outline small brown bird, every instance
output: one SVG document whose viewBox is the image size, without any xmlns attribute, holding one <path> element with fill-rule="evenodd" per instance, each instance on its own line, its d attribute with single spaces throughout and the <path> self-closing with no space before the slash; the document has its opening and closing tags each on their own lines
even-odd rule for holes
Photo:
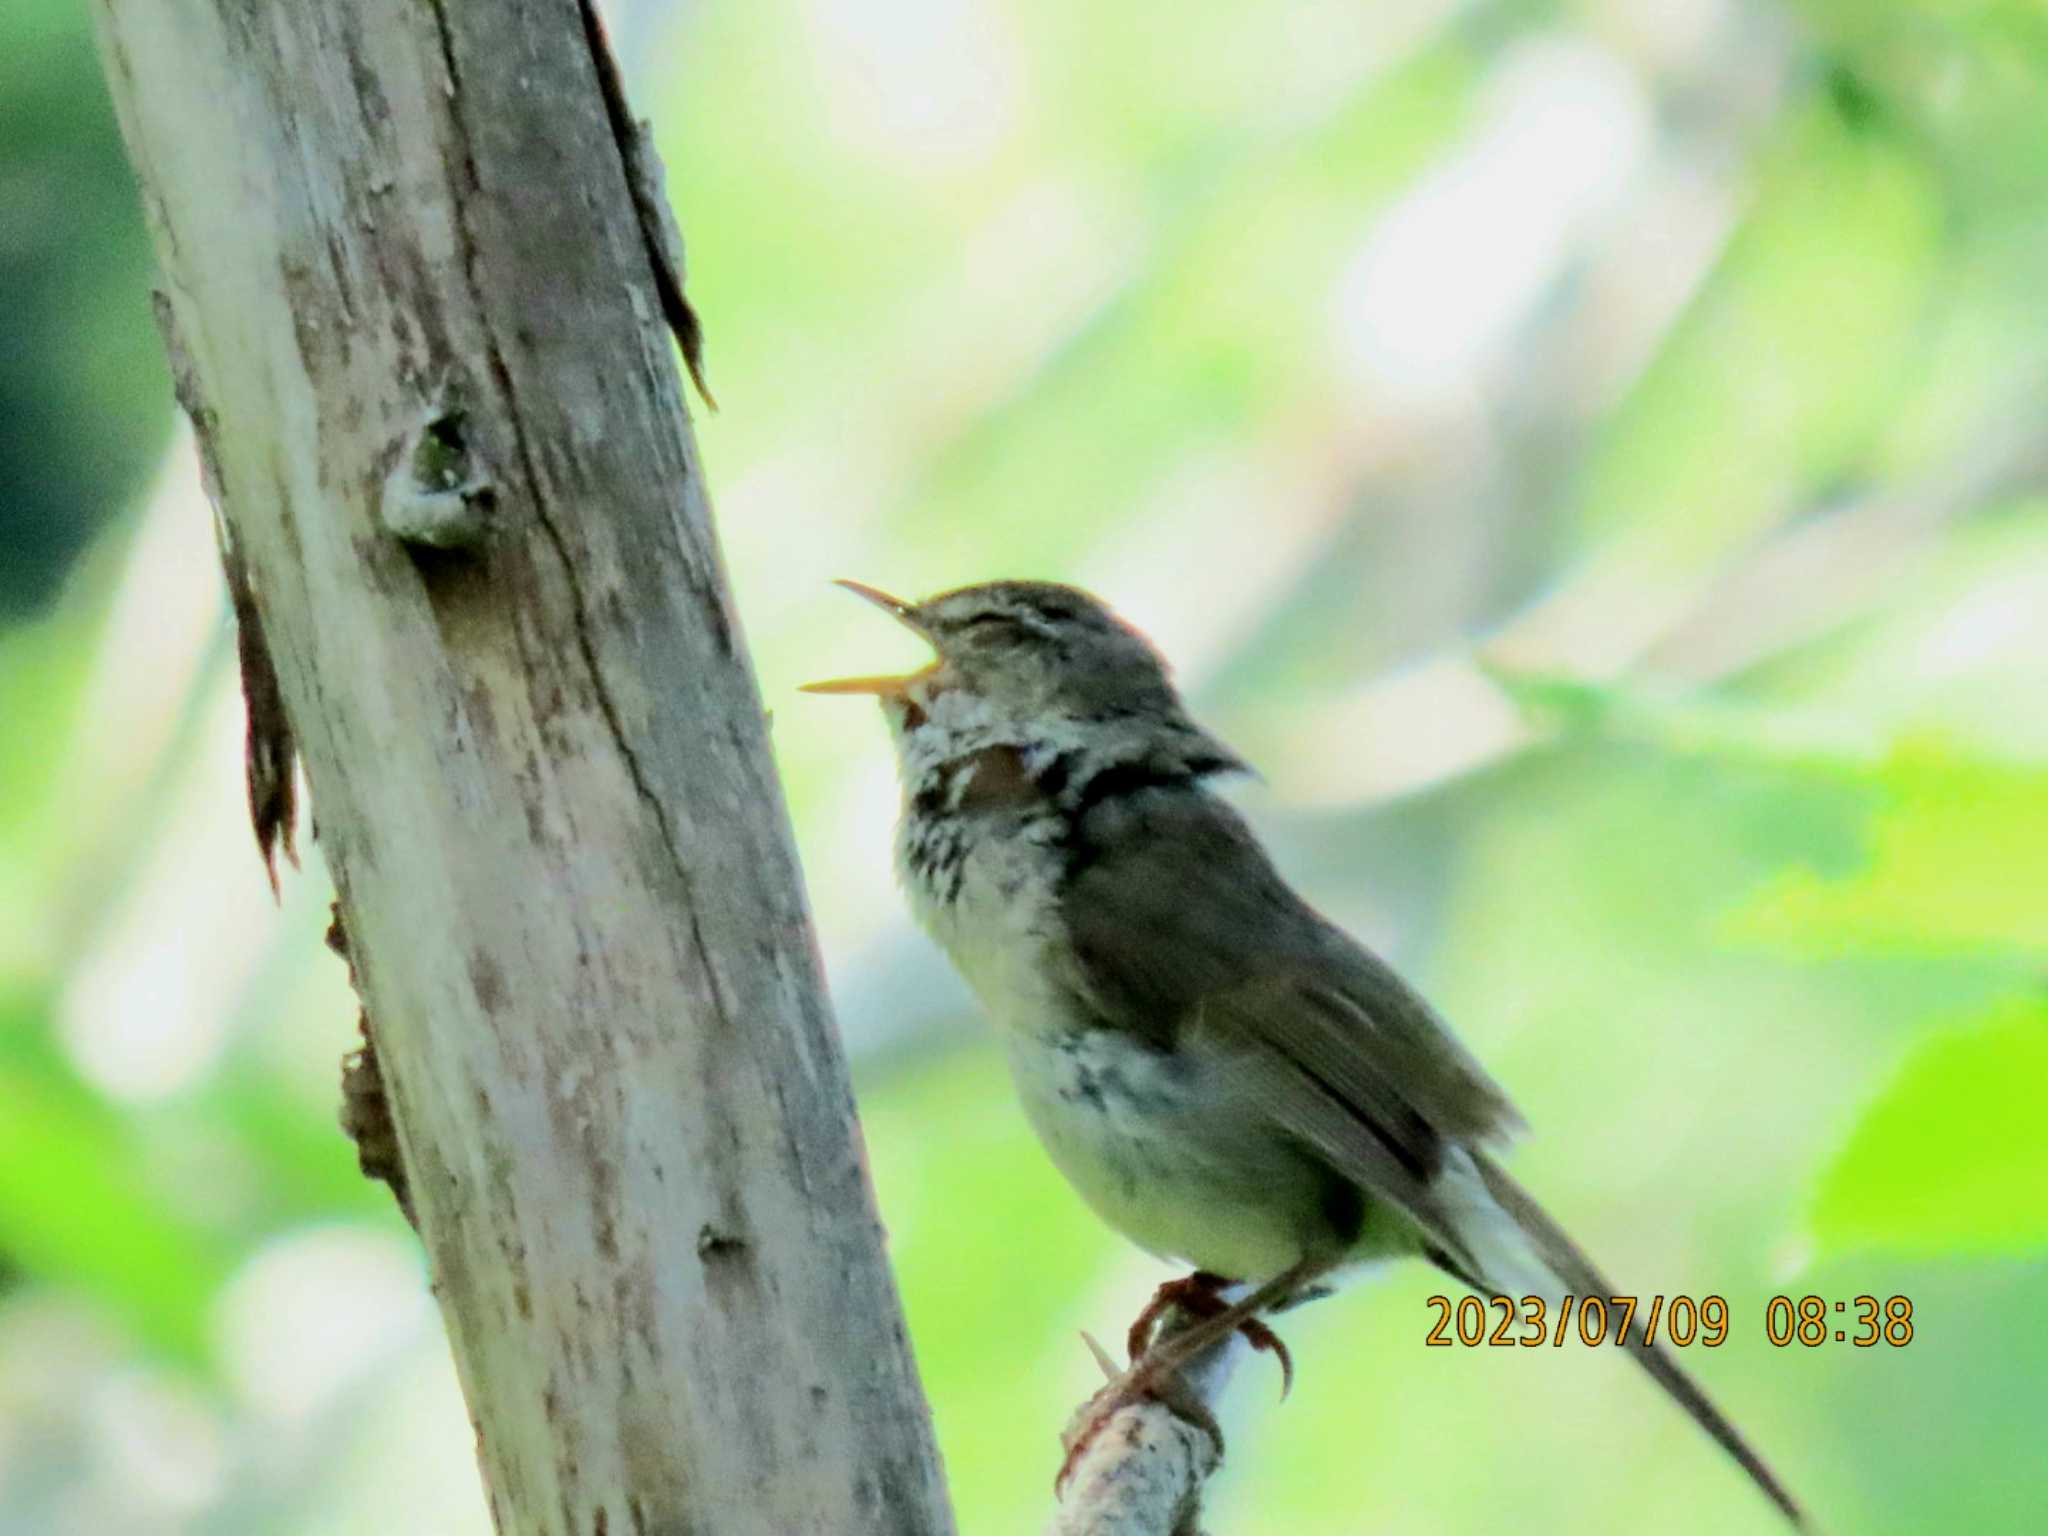
<svg viewBox="0 0 2048 1536">
<path fill-rule="evenodd" d="M 1088 593 L 1049 583 L 994 582 L 911 603 L 844 582 L 931 643 L 938 659 L 914 674 L 813 684 L 810 691 L 876 695 L 895 740 L 903 796 L 896 854 L 915 915 L 964 975 L 1002 1033 L 1024 1110 L 1055 1164 L 1100 1216 L 1146 1250 L 1196 1271 L 1165 1288 L 1132 1331 L 1133 1367 L 1108 1396 L 1170 1395 L 1177 1367 L 1236 1330 L 1273 1345 L 1260 1316 L 1321 1291 L 1346 1271 L 1390 1257 L 1420 1256 L 1482 1296 L 1610 1296 L 1614 1289 L 1488 1152 L 1522 1126 L 1508 1100 L 1425 1000 L 1374 954 L 1320 916 L 1283 880 L 1241 818 L 1210 786 L 1246 765 L 1190 717 L 1151 643 Z M 1785 1487 L 1664 1349 L 1646 1339 L 1640 1316 L 1622 1343 L 1798 1528 L 1805 1519 Z M 1169 1302 L 1208 1318 L 1147 1350 L 1149 1322 Z M 1219 1293 L 1233 1283 L 1254 1288 L 1229 1305 Z"/>
</svg>

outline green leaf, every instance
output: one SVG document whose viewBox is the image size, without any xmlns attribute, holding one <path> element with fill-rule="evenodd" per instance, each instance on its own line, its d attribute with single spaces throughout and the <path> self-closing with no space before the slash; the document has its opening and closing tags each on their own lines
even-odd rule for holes
<svg viewBox="0 0 2048 1536">
<path fill-rule="evenodd" d="M 1811 870 L 1793 871 L 1768 889 L 1737 923 L 1744 936 L 1780 941 L 1801 949 L 2005 956 L 2030 962 L 2048 949 L 2048 770 L 2036 767 L 1958 760 L 1917 748 L 1894 756 L 1874 779 L 1886 802 L 1873 820 L 1868 867 L 1849 879 L 1828 879 Z"/>
<path fill-rule="evenodd" d="M 2010 1002 L 1972 1025 L 1944 1031 L 1923 1042 L 1864 1116 L 1820 1182 L 1810 1224 L 1819 1243 L 1831 1250 L 1878 1247 L 1918 1253 L 2014 1254 L 2048 1246 L 2048 1122 L 2041 1113 L 2042 1084 L 2048 1081 L 2048 998 Z"/>
</svg>

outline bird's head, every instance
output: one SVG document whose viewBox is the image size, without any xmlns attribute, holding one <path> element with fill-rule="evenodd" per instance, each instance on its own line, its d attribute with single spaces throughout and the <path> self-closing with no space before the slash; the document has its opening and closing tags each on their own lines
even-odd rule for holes
<svg viewBox="0 0 2048 1536">
<path fill-rule="evenodd" d="M 929 666 L 905 675 L 849 678 L 807 685 L 807 692 L 876 695 L 905 758 L 950 740 L 961 745 L 1077 740 L 1107 734 L 1131 740 L 1147 736 L 1201 734 L 1188 718 L 1163 660 L 1149 640 L 1092 595 L 1068 586 L 1042 582 L 1000 581 L 958 588 L 912 604 L 853 581 L 838 583 L 886 611 L 929 643 L 937 655 Z"/>
</svg>

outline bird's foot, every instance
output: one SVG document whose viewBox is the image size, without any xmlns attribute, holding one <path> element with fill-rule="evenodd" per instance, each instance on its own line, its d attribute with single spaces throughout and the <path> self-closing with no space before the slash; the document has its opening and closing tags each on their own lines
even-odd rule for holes
<svg viewBox="0 0 2048 1536">
<path fill-rule="evenodd" d="M 1178 1310 L 1197 1320 L 1215 1318 L 1231 1308 L 1222 1293 L 1232 1282 L 1211 1272 L 1198 1270 L 1183 1278 L 1163 1283 L 1130 1327 L 1127 1338 L 1127 1354 L 1135 1367 L 1153 1345 L 1159 1324 L 1170 1311 Z M 1254 1349 L 1275 1354 L 1283 1371 L 1283 1401 L 1290 1392 L 1294 1375 L 1291 1353 L 1277 1333 L 1257 1317 L 1247 1317 L 1237 1325 L 1237 1331 Z"/>
<path fill-rule="evenodd" d="M 1106 1353 L 1091 1339 L 1087 1341 L 1110 1380 L 1079 1408 L 1060 1437 L 1064 1456 L 1054 1484 L 1055 1495 L 1061 1495 L 1084 1455 L 1121 1410 L 1148 1401 L 1158 1402 L 1177 1417 L 1206 1432 L 1214 1441 L 1219 1459 L 1224 1451 L 1224 1434 L 1214 1414 L 1175 1366 L 1140 1360 L 1119 1373 Z"/>
<path fill-rule="evenodd" d="M 1160 1402 L 1177 1416 L 1211 1434 L 1220 1460 L 1225 1442 L 1213 1414 L 1181 1374 L 1181 1369 L 1240 1332 L 1256 1346 L 1276 1352 L 1291 1385 L 1291 1358 L 1276 1336 L 1258 1321 L 1259 1314 L 1298 1298 L 1330 1269 L 1329 1259 L 1310 1255 L 1267 1280 L 1236 1302 L 1225 1302 L 1220 1294 L 1230 1283 L 1204 1271 L 1172 1286 L 1164 1287 L 1134 1325 L 1128 1342 L 1136 1359 L 1084 1405 L 1062 1437 L 1066 1455 L 1054 1489 L 1062 1491 L 1083 1455 L 1119 1410 L 1147 1399 Z M 1178 1309 L 1187 1321 L 1160 1334 L 1156 1326 L 1163 1311 Z M 1088 1341 L 1107 1374 L 1115 1370 L 1105 1351 Z"/>
</svg>

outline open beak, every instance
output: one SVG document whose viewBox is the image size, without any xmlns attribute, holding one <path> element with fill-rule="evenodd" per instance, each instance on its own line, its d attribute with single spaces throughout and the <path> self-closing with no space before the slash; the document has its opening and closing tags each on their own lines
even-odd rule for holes
<svg viewBox="0 0 2048 1536">
<path fill-rule="evenodd" d="M 918 672 L 900 675 L 855 677 L 800 684 L 800 691 L 819 694 L 891 696 L 902 694 L 912 681 L 929 673 L 938 664 L 934 663 Z M 875 605 L 921 636 L 926 635 L 915 606 L 863 583 L 842 579 L 835 583 Z"/>
</svg>

